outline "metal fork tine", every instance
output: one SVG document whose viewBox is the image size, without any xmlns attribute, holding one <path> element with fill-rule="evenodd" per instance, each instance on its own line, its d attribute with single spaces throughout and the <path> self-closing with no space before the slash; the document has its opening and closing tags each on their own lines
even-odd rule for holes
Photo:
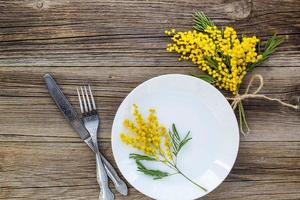
<svg viewBox="0 0 300 200">
<path fill-rule="evenodd" d="M 83 102 L 85 112 L 88 112 L 88 110 L 85 97 L 83 90 L 82 86 L 81 88 L 80 86 L 83 100 Z"/>
<path fill-rule="evenodd" d="M 88 107 L 90 112 L 91 111 L 92 111 L 91 103 L 90 102 L 90 98 L 88 94 L 86 86 L 84 86 L 84 88 L 86 96 Z"/>
<path fill-rule="evenodd" d="M 82 102 L 80 95 L 79 89 L 77 87 L 77 92 L 80 105 L 81 114 L 82 113 L 84 113 Z"/>
<path fill-rule="evenodd" d="M 93 95 L 93 93 L 92 93 L 90 85 L 88 85 L 89 89 L 89 92 L 90 94 L 93 107 L 94 110 L 96 110 L 96 107 Z"/>
</svg>

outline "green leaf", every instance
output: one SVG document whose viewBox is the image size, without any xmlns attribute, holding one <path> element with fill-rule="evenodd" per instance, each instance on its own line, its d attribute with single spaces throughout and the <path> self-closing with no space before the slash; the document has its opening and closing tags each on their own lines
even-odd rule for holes
<svg viewBox="0 0 300 200">
<path fill-rule="evenodd" d="M 145 168 L 141 168 L 137 170 L 145 174 L 146 175 L 153 177 L 154 181 L 155 180 L 161 179 L 170 175 L 168 172 L 162 172 L 164 171 L 149 169 Z"/>
<path fill-rule="evenodd" d="M 173 149 L 176 151 L 177 149 L 177 145 L 178 147 L 179 143 L 176 137 L 172 134 L 170 130 L 169 129 L 169 133 L 171 140 Z"/>
<path fill-rule="evenodd" d="M 271 38 L 269 38 L 266 44 L 264 49 L 263 56 L 264 58 L 268 58 L 272 53 L 274 53 L 277 48 L 284 40 L 282 37 L 278 37 L 275 33 Z"/>
<path fill-rule="evenodd" d="M 186 143 L 192 139 L 193 138 L 188 138 L 187 140 L 183 140 L 180 144 L 178 149 L 178 153 L 177 154 L 179 153 L 182 148 Z"/>
<path fill-rule="evenodd" d="M 172 130 L 173 131 L 169 130 L 169 136 L 170 134 L 173 150 L 173 154 L 176 158 L 177 157 L 180 151 L 183 147 L 185 145 L 193 138 L 189 137 L 190 133 L 190 130 L 183 139 L 181 139 L 179 134 L 176 128 L 175 124 L 172 124 Z"/>
<path fill-rule="evenodd" d="M 218 70 L 218 65 L 216 61 L 210 57 L 206 56 L 205 57 L 205 58 L 211 67 L 215 69 L 216 70 Z"/>
<path fill-rule="evenodd" d="M 186 136 L 185 136 L 183 140 L 185 140 L 189 137 L 190 133 L 190 131 L 189 131 Z"/>
<path fill-rule="evenodd" d="M 193 138 L 189 138 L 190 132 L 191 131 L 189 131 L 182 141 L 180 143 L 178 147 L 177 154 L 178 154 L 184 145 L 188 143 L 187 142 L 191 140 Z"/>
<path fill-rule="evenodd" d="M 140 160 L 157 161 L 156 160 L 156 159 L 152 157 L 144 155 L 132 153 L 130 153 L 129 156 L 131 159 Z"/>
<path fill-rule="evenodd" d="M 179 141 L 180 139 L 180 137 L 177 131 L 175 124 L 173 123 L 172 125 L 172 129 L 175 136 Z"/>
<path fill-rule="evenodd" d="M 205 31 L 203 30 L 207 28 L 207 26 L 214 26 L 214 23 L 201 11 L 196 12 L 193 16 L 193 21 L 195 22 L 194 29 L 198 30 L 199 31 Z"/>
<path fill-rule="evenodd" d="M 135 160 L 138 168 L 138 170 L 143 169 L 145 169 L 145 167 L 141 162 L 140 160 Z"/>
<path fill-rule="evenodd" d="M 146 166 L 142 164 L 141 160 L 156 161 L 154 158 L 148 156 L 137 154 L 132 154 L 134 153 L 130 154 L 130 158 L 135 159 L 135 161 L 137 165 L 138 170 L 146 175 L 153 177 L 154 180 L 160 179 L 162 178 L 171 175 L 167 172 L 161 171 L 159 170 L 149 169 L 145 167 Z"/>
<path fill-rule="evenodd" d="M 258 48 L 260 52 L 261 51 L 262 51 L 262 55 L 262 59 L 257 62 L 252 64 L 248 66 L 247 70 L 251 72 L 254 68 L 262 63 L 270 57 L 270 55 L 276 51 L 278 46 L 285 40 L 281 37 L 279 37 L 275 34 L 270 38 L 269 38 L 264 46 L 263 50 L 260 49 L 262 48 L 260 47 Z"/>
<path fill-rule="evenodd" d="M 214 78 L 209 75 L 203 74 L 196 74 L 192 73 L 191 75 L 195 77 L 203 80 L 211 84 L 215 83 L 216 81 Z"/>
</svg>

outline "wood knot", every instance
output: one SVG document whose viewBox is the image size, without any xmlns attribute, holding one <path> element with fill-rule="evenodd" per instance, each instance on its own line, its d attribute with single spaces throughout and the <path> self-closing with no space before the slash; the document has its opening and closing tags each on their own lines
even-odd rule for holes
<svg viewBox="0 0 300 200">
<path fill-rule="evenodd" d="M 42 9 L 44 5 L 44 2 L 39 0 L 38 2 L 37 0 L 36 6 L 38 9 Z"/>
<path fill-rule="evenodd" d="M 252 0 L 243 0 L 241 1 L 237 1 L 231 2 L 225 5 L 224 8 L 226 13 L 228 13 L 228 16 L 232 19 L 236 20 L 245 19 L 249 17 L 251 13 L 252 9 Z"/>
</svg>

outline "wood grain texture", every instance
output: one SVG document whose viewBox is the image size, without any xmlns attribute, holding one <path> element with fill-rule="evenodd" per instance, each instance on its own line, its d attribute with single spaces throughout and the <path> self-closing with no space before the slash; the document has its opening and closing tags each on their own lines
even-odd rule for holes
<svg viewBox="0 0 300 200">
<path fill-rule="evenodd" d="M 63 143 L 51 142 L 19 143 L 21 142 L 1 142 L 0 151 L 0 155 L 2 162 L 0 162 L 0 185 L 5 185 L 3 194 L 1 193 L 0 198 L 4 199 L 15 198 L 19 195 L 23 195 L 22 198 L 36 198 L 40 197 L 37 191 L 47 194 L 48 198 L 59 198 L 70 199 L 84 191 L 85 188 L 92 193 L 83 196 L 86 198 L 96 198 L 98 188 L 96 183 L 94 170 L 95 166 L 94 154 L 81 142 L 67 142 Z M 221 197 L 228 199 L 242 198 L 249 199 L 253 199 L 259 195 L 265 196 L 268 199 L 275 198 L 276 195 L 280 195 L 283 191 L 295 199 L 300 195 L 299 173 L 300 159 L 298 152 L 300 149 L 300 142 L 242 142 L 239 155 L 234 168 L 229 176 L 223 184 L 213 193 L 205 199 L 222 199 Z M 101 142 L 100 147 L 108 159 L 115 165 L 112 156 L 109 142 Z M 143 198 L 131 188 L 129 199 Z M 235 192 L 225 192 L 234 187 Z M 281 190 L 274 189 L 281 186 Z"/>
<path fill-rule="evenodd" d="M 218 25 L 232 25 L 242 34 L 256 34 L 263 37 L 276 33 L 286 38 L 286 42 L 281 46 L 278 53 L 264 65 L 273 66 L 299 66 L 299 35 L 300 3 L 296 1 L 288 1 L 274 0 L 270 1 L 252 0 L 230 0 L 226 1 L 218 0 L 214 1 L 204 0 L 172 1 L 174 0 L 134 1 L 103 0 L 99 1 L 51 0 L 35 0 L 19 1 L 13 0 L 11 1 L 0 1 L 1 14 L 0 19 L 0 56 L 1 66 L 140 66 L 191 66 L 189 62 L 177 62 L 176 55 L 167 53 L 165 49 L 168 39 L 164 34 L 164 30 L 173 27 L 179 30 L 190 30 L 193 24 L 191 16 L 197 10 L 204 10 Z"/>
<path fill-rule="evenodd" d="M 0 78 L 0 103 L 0 108 L 1 112 L 0 119 L 3 123 L 3 128 L 0 132 L 0 141 L 79 141 L 78 137 L 66 123 L 63 117 L 52 102 L 52 100 L 45 87 L 42 78 L 43 74 L 50 71 L 55 77 L 65 93 L 76 108 L 79 108 L 75 89 L 84 82 L 88 82 L 93 85 L 96 100 L 100 108 L 100 114 L 102 118 L 102 126 L 100 135 L 101 139 L 109 139 L 113 118 L 119 105 L 129 92 L 139 84 L 144 81 L 150 78 L 161 74 L 176 73 L 188 74 L 192 72 L 197 72 L 198 68 L 166 67 L 125 67 L 119 68 L 91 67 L 83 69 L 79 67 L 33 68 L 14 68 L 9 67 L 1 69 Z M 246 110 L 252 130 L 252 134 L 241 139 L 248 141 L 300 141 L 299 129 L 300 119 L 300 112 L 281 107 L 278 103 L 261 100 L 252 99 L 245 102 Z M 286 67 L 266 67 L 264 68 L 258 68 L 255 72 L 263 75 L 265 79 L 265 85 L 261 93 L 289 102 L 293 102 L 293 98 L 300 95 L 300 68 Z M 42 123 L 47 119 L 47 123 Z"/>
<path fill-rule="evenodd" d="M 300 0 L 272 0 L 268 1 L 254 0 L 155 0 L 151 1 L 133 0 L 82 0 L 12 0 L 8 1 L 0 0 L 0 199 L 30 199 L 97 199 L 99 189 L 96 182 L 94 156 L 65 121 L 49 96 L 42 80 L 43 73 L 51 72 L 72 103 L 78 109 L 75 87 L 89 82 L 93 86 L 103 123 L 99 134 L 101 150 L 115 167 L 110 144 L 110 132 L 114 115 L 119 105 L 127 94 L 139 84 L 146 80 L 159 75 L 173 73 L 189 74 L 199 70 L 189 62 L 177 62 L 177 55 L 165 52 L 165 48 L 169 40 L 163 33 L 165 29 L 189 30 L 192 25 L 191 15 L 197 10 L 202 10 L 219 25 L 232 25 L 242 34 L 256 34 L 264 39 L 276 32 L 286 39 L 276 53 L 264 65 L 257 68 L 254 73 L 262 74 L 265 81 L 264 87 L 261 93 L 293 103 L 300 94 Z M 233 169 L 223 184 L 203 199 L 208 200 L 261 200 L 298 200 L 300 195 L 300 112 L 282 107 L 275 102 L 252 99 L 245 102 L 245 108 L 252 131 L 251 135 L 241 138 L 240 148 L 237 160 Z M 150 199 L 129 186 L 129 197 L 123 197 L 117 194 L 115 199 Z"/>
</svg>

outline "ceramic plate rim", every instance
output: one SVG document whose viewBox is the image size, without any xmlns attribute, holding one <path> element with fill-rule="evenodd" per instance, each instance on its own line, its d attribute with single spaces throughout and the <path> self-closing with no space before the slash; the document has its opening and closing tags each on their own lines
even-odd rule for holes
<svg viewBox="0 0 300 200">
<path fill-rule="evenodd" d="M 195 77 L 187 75 L 181 74 L 166 74 L 164 75 L 160 75 L 149 79 L 141 83 L 129 92 L 118 107 L 116 114 L 115 113 L 111 131 L 111 143 L 112 147 L 113 157 L 117 165 L 120 172 L 124 177 L 125 179 L 126 175 L 120 170 L 120 164 L 118 160 L 116 158 L 116 151 L 113 144 L 115 139 L 115 137 L 113 133 L 116 126 L 116 117 L 120 111 L 122 105 L 126 103 L 126 99 L 130 98 L 139 88 L 144 86 L 150 82 L 156 79 L 168 77 L 173 76 L 179 76 L 194 79 L 196 79 L 204 84 L 208 87 L 212 88 L 221 98 L 223 98 L 225 104 L 226 104 L 230 107 L 230 111 L 229 111 L 234 117 L 235 129 L 238 130 L 237 134 L 236 134 L 238 143 L 237 141 L 235 152 L 235 153 L 232 165 L 228 173 L 219 184 L 218 184 L 208 192 L 207 192 L 203 195 L 196 198 L 200 198 L 207 195 L 208 194 L 213 191 L 223 183 L 226 178 L 230 173 L 236 162 L 237 157 L 238 155 L 240 143 L 240 138 L 238 124 L 236 117 L 236 116 L 229 103 L 223 94 L 217 89 L 209 83 L 205 81 Z M 146 194 L 138 188 L 135 188 L 132 183 L 128 180 L 126 179 L 129 183 L 132 186 L 138 191 L 147 196 L 151 198 L 156 198 L 147 194 Z"/>
</svg>

